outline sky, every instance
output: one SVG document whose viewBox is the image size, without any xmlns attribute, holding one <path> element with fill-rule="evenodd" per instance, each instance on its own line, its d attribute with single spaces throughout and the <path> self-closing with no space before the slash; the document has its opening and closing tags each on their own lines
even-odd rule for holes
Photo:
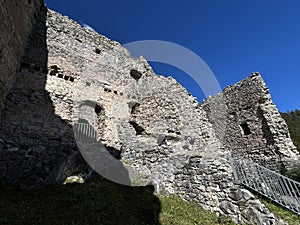
<svg viewBox="0 0 300 225">
<path fill-rule="evenodd" d="M 217 79 L 222 89 L 243 79 L 257 71 L 261 73 L 270 90 L 273 100 L 281 112 L 291 111 L 300 108 L 300 92 L 299 88 L 300 78 L 300 0 L 254 0 L 250 1 L 244 0 L 188 0 L 184 1 L 172 0 L 108 0 L 104 1 L 98 0 L 44 0 L 49 8 L 68 16 L 80 23 L 88 25 L 98 32 L 123 44 L 135 41 L 146 40 L 160 40 L 175 43 L 189 49 L 199 56 L 209 67 Z M 182 71 L 172 66 L 156 62 L 149 62 L 155 72 L 166 76 L 171 75 L 179 82 L 201 102 L 206 97 L 195 81 Z"/>
</svg>

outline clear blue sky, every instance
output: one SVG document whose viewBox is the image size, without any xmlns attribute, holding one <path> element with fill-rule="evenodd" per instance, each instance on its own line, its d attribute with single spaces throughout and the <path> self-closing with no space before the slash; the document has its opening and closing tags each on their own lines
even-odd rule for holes
<svg viewBox="0 0 300 225">
<path fill-rule="evenodd" d="M 255 71 L 260 71 L 269 88 L 275 103 L 282 112 L 289 110 L 300 109 L 300 92 L 299 88 L 300 78 L 300 0 L 254 0 L 250 1 L 242 0 L 188 0 L 184 1 L 170 0 L 129 0 L 108 0 L 104 1 L 94 0 L 45 0 L 48 7 L 70 17 L 79 22 L 88 24 L 100 33 L 123 44 L 134 41 L 143 40 L 162 40 L 176 43 L 190 49 L 202 58 L 215 74 L 222 88 L 243 79 Z M 159 63 L 150 63 L 154 69 L 156 73 L 173 76 L 195 96 L 201 101 L 204 97 L 202 91 L 186 74 L 175 68 Z"/>
</svg>

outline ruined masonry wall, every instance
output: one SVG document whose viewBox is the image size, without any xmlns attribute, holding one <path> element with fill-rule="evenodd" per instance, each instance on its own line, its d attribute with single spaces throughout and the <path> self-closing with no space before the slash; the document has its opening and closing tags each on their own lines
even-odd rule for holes
<svg viewBox="0 0 300 225">
<path fill-rule="evenodd" d="M 24 53 L 27 42 L 28 37 L 30 33 L 34 22 L 37 15 L 37 12 L 43 3 L 43 2 L 39 0 L 25 1 L 14 0 L 6 1 L 1 0 L 0 3 L 0 28 L 1 32 L 0 39 L 0 75 L 0 115 L 3 108 L 3 103 L 5 98 L 13 84 L 15 80 L 15 75 L 20 66 L 21 58 Z"/>
<path fill-rule="evenodd" d="M 260 74 L 255 73 L 250 77 L 241 81 L 236 84 L 225 88 L 224 91 L 216 96 L 209 98 L 204 102 L 203 106 L 207 113 L 217 133 L 220 138 L 222 145 L 230 150 L 234 154 L 238 154 L 257 162 L 276 171 L 280 171 L 294 167 L 300 161 L 300 157 L 290 137 L 287 125 L 281 116 L 272 100 L 268 89 Z M 222 121 L 222 126 L 215 121 L 213 115 L 213 108 L 217 105 L 223 106 L 224 119 Z"/>
<path fill-rule="evenodd" d="M 41 187 L 53 182 L 60 183 L 68 176 L 80 173 L 86 169 L 86 164 L 79 153 L 74 136 L 72 124 L 83 121 L 98 129 L 98 141 L 116 153 L 120 154 L 122 162 L 137 173 L 128 174 L 133 185 L 154 184 L 156 192 L 167 194 L 176 194 L 188 200 L 196 201 L 204 208 L 224 214 L 228 214 L 237 221 L 252 224 L 282 224 L 267 209 L 248 192 L 241 187 L 234 184 L 231 168 L 226 156 L 229 152 L 221 147 L 221 143 L 202 106 L 179 84 L 172 78 L 157 76 L 143 58 L 135 59 L 120 44 L 89 30 L 85 30 L 79 25 L 70 19 L 45 8 L 38 13 L 38 20 L 30 37 L 25 55 L 22 60 L 22 68 L 16 75 L 16 82 L 5 101 L 6 110 L 2 117 L 0 129 L 0 174 L 1 180 L 9 184 L 19 185 L 24 188 Z"/>
</svg>

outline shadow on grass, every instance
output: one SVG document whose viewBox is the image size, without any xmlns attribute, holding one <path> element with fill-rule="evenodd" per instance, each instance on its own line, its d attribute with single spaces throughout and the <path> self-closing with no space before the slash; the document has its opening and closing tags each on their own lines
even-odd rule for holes
<svg viewBox="0 0 300 225">
<path fill-rule="evenodd" d="M 100 177 L 96 177 L 83 184 L 71 184 L 63 186 L 58 185 L 48 187 L 45 189 L 24 191 L 20 190 L 5 189 L 1 190 L 0 197 L 0 225 L 8 224 L 12 225 L 17 224 L 28 224 L 32 225 L 36 224 L 51 225 L 58 224 L 69 225 L 95 225 L 104 225 L 108 224 L 115 225 L 127 225 L 159 224 L 160 204 L 159 199 L 155 196 L 145 187 L 132 187 L 116 184 Z"/>
</svg>

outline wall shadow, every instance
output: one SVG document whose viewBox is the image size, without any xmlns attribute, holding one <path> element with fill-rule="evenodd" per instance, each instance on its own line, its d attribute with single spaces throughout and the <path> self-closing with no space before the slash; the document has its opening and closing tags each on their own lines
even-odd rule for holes
<svg viewBox="0 0 300 225">
<path fill-rule="evenodd" d="M 0 192 L 0 204 L 6 206 L 0 208 L 0 212 L 1 216 L 0 221 L 2 225 L 22 224 L 36 224 L 51 225 L 55 224 L 98 225 L 121 225 L 125 224 L 132 225 L 159 225 L 160 201 L 145 187 L 131 187 L 114 183 L 100 177 L 95 177 L 82 184 L 71 184 L 64 186 L 49 186 L 44 189 L 24 191 L 16 190 L 8 190 Z"/>
<path fill-rule="evenodd" d="M 82 185 L 60 185 L 67 177 L 81 173 L 89 168 L 78 148 L 71 123 L 55 114 L 54 104 L 51 99 L 51 94 L 45 89 L 48 73 L 48 63 L 47 28 L 46 24 L 47 16 L 47 9 L 43 6 L 37 16 L 37 21 L 29 38 L 28 46 L 14 85 L 6 99 L 0 123 L 0 176 L 1 200 L 6 207 L 1 207 L 0 215 L 7 215 L 0 218 L 0 224 L 159 224 L 160 201 L 153 193 L 153 187 L 133 187 L 114 183 L 100 177 L 93 179 Z M 128 171 L 119 162 L 116 168 L 122 175 L 125 182 L 129 182 Z M 94 147 L 86 146 L 91 150 L 96 151 L 100 143 L 96 143 Z M 106 173 L 110 172 L 109 167 Z"/>
</svg>

